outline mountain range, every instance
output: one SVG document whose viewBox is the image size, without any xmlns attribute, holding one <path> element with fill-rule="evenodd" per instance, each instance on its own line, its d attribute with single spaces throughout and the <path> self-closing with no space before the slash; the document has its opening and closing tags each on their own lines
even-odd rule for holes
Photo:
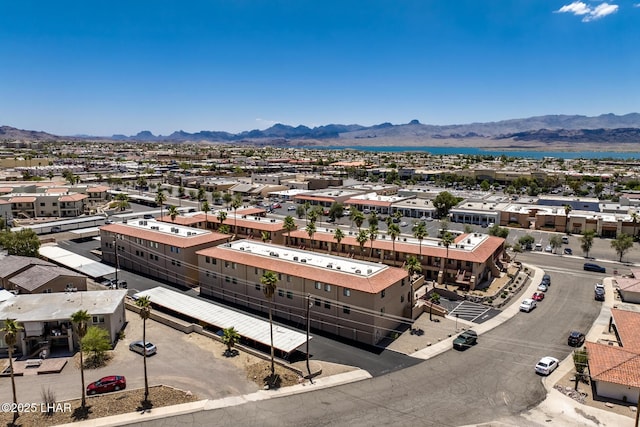
<svg viewBox="0 0 640 427">
<path fill-rule="evenodd" d="M 549 115 L 492 122 L 448 125 L 433 125 L 423 124 L 416 120 L 403 124 L 384 123 L 372 126 L 332 124 L 311 128 L 301 125 L 295 127 L 282 124 L 276 124 L 266 130 L 254 130 L 237 133 L 204 130 L 199 132 L 191 133 L 180 130 L 166 136 L 153 134 L 149 131 L 142 131 L 135 135 L 114 135 L 110 137 L 83 136 L 59 136 L 37 131 L 22 130 L 6 126 L 0 126 L 0 139 L 43 140 L 105 140 L 139 142 L 208 142 L 299 145 L 316 140 L 326 141 L 331 140 L 331 145 L 349 145 L 354 143 L 361 144 L 364 138 L 368 142 L 377 139 L 383 139 L 401 146 L 404 140 L 456 139 L 465 138 L 512 139 L 516 141 L 539 141 L 548 142 L 555 141 L 578 142 L 640 142 L 640 113 L 630 113 L 625 115 L 605 114 L 593 117 L 578 115 Z"/>
</svg>

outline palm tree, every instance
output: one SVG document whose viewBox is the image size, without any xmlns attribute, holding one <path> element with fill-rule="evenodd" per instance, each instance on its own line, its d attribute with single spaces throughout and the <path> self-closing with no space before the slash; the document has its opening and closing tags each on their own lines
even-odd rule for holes
<svg viewBox="0 0 640 427">
<path fill-rule="evenodd" d="M 218 228 L 218 231 L 220 231 L 220 229 L 224 224 L 224 223 L 227 218 L 227 212 L 222 210 L 219 210 L 217 213 L 217 217 L 220 224 Z"/>
<path fill-rule="evenodd" d="M 80 344 L 80 362 L 82 393 L 81 407 L 84 408 L 86 407 L 85 389 L 84 368 L 82 345 L 82 340 L 86 334 L 89 320 L 91 320 L 91 317 L 86 310 L 79 310 L 72 314 L 70 319 L 75 328 L 75 331 L 78 337 L 78 340 Z"/>
<path fill-rule="evenodd" d="M 421 248 L 422 240 L 429 235 L 426 226 L 424 222 L 417 222 L 419 223 L 415 224 L 412 230 L 414 236 L 419 242 L 420 258 L 422 258 Z"/>
<path fill-rule="evenodd" d="M 163 209 L 165 201 L 166 203 L 167 197 L 166 195 L 161 188 L 159 188 L 156 195 L 155 202 L 160 206 L 161 212 L 160 218 L 162 218 L 163 214 Z"/>
<path fill-rule="evenodd" d="M 263 275 L 260 280 L 263 287 L 263 291 L 265 296 L 269 301 L 269 312 L 270 334 L 271 356 L 271 379 L 274 380 L 275 373 L 274 356 L 273 333 L 272 307 L 273 297 L 276 290 L 278 279 L 277 275 L 271 271 L 265 271 Z"/>
<path fill-rule="evenodd" d="M 310 222 L 306 227 L 305 229 L 310 239 L 310 247 L 312 251 L 313 249 L 313 237 L 316 231 L 316 227 L 314 222 Z"/>
<path fill-rule="evenodd" d="M 287 233 L 287 245 L 291 244 L 290 243 L 290 232 L 297 228 L 293 217 L 289 215 L 284 218 L 283 228 Z"/>
<path fill-rule="evenodd" d="M 369 239 L 371 243 L 370 250 L 370 258 L 372 258 L 373 252 L 373 244 L 374 242 L 377 238 L 378 232 L 379 230 L 376 224 L 370 224 L 368 231 L 369 235 Z"/>
<path fill-rule="evenodd" d="M 350 215 L 350 218 L 355 224 L 359 230 L 364 222 L 365 218 L 364 214 L 355 208 L 352 208 Z"/>
<path fill-rule="evenodd" d="M 234 327 L 224 328 L 223 332 L 222 341 L 227 347 L 225 354 L 229 356 L 233 355 L 233 348 L 238 341 L 240 340 L 240 336 Z"/>
<path fill-rule="evenodd" d="M 633 236 L 631 236 L 635 239 L 637 234 L 636 231 L 637 224 L 640 217 L 637 212 L 635 212 L 635 211 L 631 213 L 631 215 L 633 226 Z"/>
<path fill-rule="evenodd" d="M 203 202 L 207 200 L 206 191 L 203 186 L 202 188 L 202 186 L 198 188 L 197 197 L 197 198 L 199 202 Z"/>
<path fill-rule="evenodd" d="M 242 207 L 242 200 L 238 197 L 237 197 L 233 199 L 231 203 L 231 207 L 234 211 L 234 237 L 237 236 L 237 210 L 241 205 Z"/>
<path fill-rule="evenodd" d="M 170 217 L 172 222 L 174 222 L 176 217 L 179 215 L 179 212 L 176 206 L 172 205 L 170 205 L 168 209 L 168 214 Z"/>
<path fill-rule="evenodd" d="M 124 211 L 129 205 L 130 207 L 128 194 L 124 193 L 120 193 L 116 195 L 117 206 L 120 211 Z"/>
<path fill-rule="evenodd" d="M 270 238 L 270 233 L 267 231 L 262 231 L 261 234 L 261 239 L 265 244 Z"/>
<path fill-rule="evenodd" d="M 305 201 L 302 206 L 303 206 L 305 219 L 306 223 L 308 223 L 308 217 L 307 215 L 311 206 L 309 202 L 307 201 Z"/>
<path fill-rule="evenodd" d="M 7 346 L 10 369 L 10 375 L 12 387 L 13 401 L 15 407 L 17 407 L 17 401 L 13 363 L 13 349 L 17 342 L 18 334 L 22 327 L 18 325 L 15 319 L 6 319 L 4 327 L 0 331 L 5 333 L 4 340 Z M 13 411 L 13 424 L 14 426 L 19 415 L 19 411 Z"/>
<path fill-rule="evenodd" d="M 311 209 L 306 215 L 307 219 L 307 223 L 315 224 L 319 216 L 319 214 L 317 210 L 315 209 Z"/>
<path fill-rule="evenodd" d="M 210 208 L 209 202 L 206 200 L 204 200 L 202 204 L 202 210 L 205 214 L 205 229 L 209 228 L 208 225 L 208 213 L 211 209 Z"/>
<path fill-rule="evenodd" d="M 360 230 L 357 236 L 356 237 L 356 241 L 359 243 L 361 251 L 361 256 L 364 252 L 364 246 L 367 241 L 369 237 L 368 232 L 367 230 Z"/>
<path fill-rule="evenodd" d="M 443 275 L 443 281 L 445 277 L 445 268 L 446 264 L 448 261 L 448 256 L 449 246 L 453 243 L 455 239 L 453 235 L 449 232 L 447 232 L 443 235 L 442 239 L 442 243 L 444 247 L 445 245 L 446 251 L 446 257 L 443 263 L 442 269 Z"/>
<path fill-rule="evenodd" d="M 396 258 L 395 245 L 395 241 L 399 236 L 401 233 L 401 231 L 398 225 L 394 223 L 393 223 L 388 226 L 388 229 L 387 234 L 391 237 L 392 241 L 392 247 L 394 264 L 395 266 Z"/>
<path fill-rule="evenodd" d="M 138 308 L 140 309 L 139 314 L 143 321 L 143 338 L 142 340 L 145 347 L 145 351 L 143 353 L 144 377 L 145 387 L 144 402 L 147 403 L 149 394 L 147 367 L 146 336 L 146 320 L 150 317 L 151 309 L 151 304 L 149 296 L 142 296 L 137 299 L 135 303 Z"/>
<path fill-rule="evenodd" d="M 410 278 L 415 274 L 419 274 L 422 270 L 422 266 L 419 260 L 414 256 L 409 256 L 406 261 L 404 268 L 408 271 Z"/>
<path fill-rule="evenodd" d="M 566 214 L 565 223 L 565 233 L 569 234 L 568 226 L 569 214 L 572 210 L 572 207 L 568 204 L 564 206 L 565 216 Z"/>
<path fill-rule="evenodd" d="M 336 247 L 339 249 L 339 248 L 341 241 L 345 236 L 344 232 L 341 229 L 337 228 L 334 233 L 333 237 L 334 239 L 337 243 Z"/>
</svg>

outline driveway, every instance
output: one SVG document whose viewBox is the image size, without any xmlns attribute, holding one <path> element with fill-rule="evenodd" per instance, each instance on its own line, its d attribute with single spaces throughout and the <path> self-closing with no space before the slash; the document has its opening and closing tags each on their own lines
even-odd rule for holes
<svg viewBox="0 0 640 427">
<path fill-rule="evenodd" d="M 194 333 L 186 334 L 151 320 L 147 320 L 147 340 L 153 342 L 158 348 L 158 354 L 147 358 L 149 385 L 163 384 L 190 391 L 201 398 L 217 398 L 254 392 L 258 390 L 258 386 L 247 378 L 239 357 L 226 359 L 222 353 L 223 346 L 206 337 Z M 143 356 L 128 350 L 129 343 L 142 338 L 142 321 L 136 313 L 126 311 L 128 323 L 125 331 L 126 337 L 116 345 L 112 359 L 106 367 L 93 370 L 85 369 L 85 380 L 86 384 L 108 375 L 124 375 L 127 379 L 127 388 L 144 388 Z M 49 388 L 54 392 L 58 401 L 79 398 L 81 394 L 80 372 L 75 359 L 70 359 L 60 374 L 32 375 L 15 377 L 18 402 L 42 402 L 41 392 Z M 0 382 L 0 402 L 12 402 L 10 377 L 1 377 Z"/>
</svg>

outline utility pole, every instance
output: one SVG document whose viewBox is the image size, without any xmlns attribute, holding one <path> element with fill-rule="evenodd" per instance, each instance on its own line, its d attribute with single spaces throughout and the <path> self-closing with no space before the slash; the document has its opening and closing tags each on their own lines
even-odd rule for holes
<svg viewBox="0 0 640 427">
<path fill-rule="evenodd" d="M 311 375 L 309 359 L 309 346 L 310 324 L 310 312 L 311 304 L 310 294 L 307 294 L 306 303 L 307 301 L 307 309 L 306 318 L 307 322 L 306 335 L 306 364 L 308 372 L 310 383 L 313 384 L 312 375 Z"/>
</svg>

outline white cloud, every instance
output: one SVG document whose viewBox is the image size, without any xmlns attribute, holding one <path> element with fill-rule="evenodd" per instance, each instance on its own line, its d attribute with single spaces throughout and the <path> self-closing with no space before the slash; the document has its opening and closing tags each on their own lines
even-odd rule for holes
<svg viewBox="0 0 640 427">
<path fill-rule="evenodd" d="M 555 12 L 558 13 L 571 13 L 577 16 L 582 16 L 582 22 L 589 22 L 599 19 L 617 12 L 619 5 L 611 4 L 605 2 L 593 7 L 581 1 L 575 1 L 567 5 L 563 6 Z"/>
<path fill-rule="evenodd" d="M 591 8 L 584 3 L 579 1 L 577 1 L 567 5 L 563 6 L 556 12 L 561 13 L 572 13 L 576 15 L 584 15 L 590 13 Z"/>
<path fill-rule="evenodd" d="M 633 5 L 635 8 L 640 8 L 640 3 L 637 3 Z"/>
</svg>

